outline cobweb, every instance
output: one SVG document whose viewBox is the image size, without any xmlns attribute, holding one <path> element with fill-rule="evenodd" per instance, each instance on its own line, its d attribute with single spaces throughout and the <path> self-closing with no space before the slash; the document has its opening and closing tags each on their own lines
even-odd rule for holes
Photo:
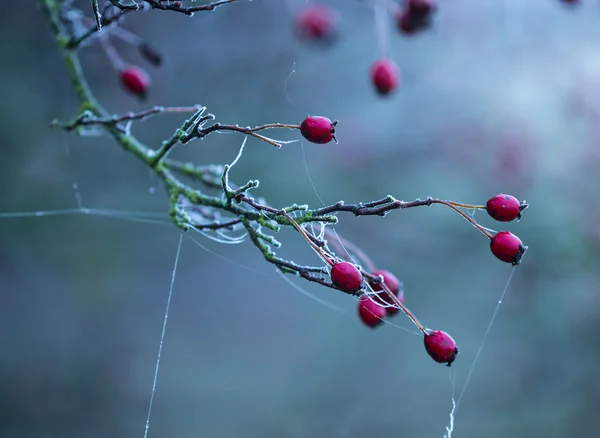
<svg viewBox="0 0 600 438">
<path fill-rule="evenodd" d="M 480 343 L 470 364 L 463 384 L 458 396 L 456 398 L 456 363 L 449 370 L 449 377 L 451 388 L 451 406 L 447 425 L 443 434 L 443 438 L 452 438 L 455 427 L 455 422 L 458 410 L 471 380 L 488 337 L 510 285 L 516 266 L 511 269 L 507 280 L 493 311 Z M 370 0 L 368 4 L 374 12 L 374 25 L 379 57 L 386 58 L 390 56 L 389 42 L 390 38 L 389 22 L 390 4 L 387 0 Z M 314 224 L 309 225 L 312 234 L 325 242 L 325 230 L 327 226 L 331 227 L 335 246 L 339 251 L 339 256 L 351 261 L 358 266 L 363 265 L 362 261 L 349 251 L 334 227 L 324 223 L 320 223 L 317 231 Z M 307 181 L 322 207 L 327 205 L 318 190 L 311 175 L 306 155 L 305 141 L 301 139 L 303 165 Z M 515 25 L 515 8 L 505 0 L 506 22 L 512 24 L 507 26 L 506 33 L 513 36 L 520 31 L 520 25 Z M 397 305 L 377 299 L 378 293 L 366 282 L 367 289 L 365 294 L 371 302 L 380 307 L 392 307 L 401 310 Z M 297 71 L 298 62 L 293 60 L 291 70 L 284 83 L 284 94 L 289 104 L 294 108 L 298 109 L 291 97 L 288 89 L 293 76 Z M 387 319 L 376 317 L 384 323 L 411 334 L 421 336 L 419 332 L 397 325 Z M 328 307 L 331 305 L 305 291 L 288 279 L 285 279 L 304 294 Z M 296 9 L 291 1 L 286 2 L 290 13 L 294 13 Z M 467 211 L 468 215 L 474 219 L 478 210 L 472 209 Z M 482 228 L 494 234 L 496 231 L 482 226 Z M 296 40 L 294 52 L 299 44 Z M 327 248 L 330 253 L 336 253 Z M 374 270 L 367 266 L 370 271 Z M 356 297 L 356 302 L 360 299 Z M 307 5 L 310 1 L 306 0 Z"/>
<path fill-rule="evenodd" d="M 247 233 L 238 229 L 227 231 L 220 230 L 212 232 L 204 231 L 192 227 L 189 233 L 179 233 L 177 240 L 177 247 L 171 272 L 171 278 L 166 294 L 166 302 L 152 382 L 147 415 L 144 425 L 144 438 L 149 434 L 154 403 L 159 377 L 160 367 L 164 344 L 166 340 L 169 314 L 175 288 L 181 251 L 185 238 L 199 248 L 224 261 L 240 268 L 264 275 L 281 277 L 289 287 L 330 310 L 345 317 L 356 317 L 353 313 L 332 304 L 326 300 L 309 292 L 288 276 L 278 271 L 274 272 L 259 271 L 231 258 L 225 256 L 209 248 L 202 241 L 206 239 L 228 245 L 238 245 L 247 241 Z M 72 183 L 74 206 L 69 208 L 10 212 L 0 212 L 0 220 L 17 220 L 27 218 L 45 218 L 55 216 L 92 216 L 115 220 L 127 221 L 138 224 L 173 226 L 166 212 L 95 208 L 84 203 L 77 182 Z M 456 364 L 450 370 L 451 396 L 451 408 L 448 422 L 443 437 L 451 438 L 454 431 L 456 417 L 490 332 L 504 300 L 514 273 L 513 268 L 497 301 L 480 343 L 468 368 L 462 387 L 456 397 Z M 361 266 L 361 262 L 344 244 L 335 227 L 330 226 L 334 238 L 330 243 L 338 248 L 336 253 L 341 257 L 346 257 Z M 381 27 L 383 10 L 375 8 L 376 27 L 382 53 L 387 53 L 387 30 Z M 302 151 L 306 177 L 320 203 L 326 205 L 312 179 L 306 156 L 306 151 L 302 141 Z M 193 210 L 198 207 L 183 202 L 179 205 L 195 223 L 202 223 L 203 215 Z M 310 224 L 308 231 L 324 240 L 327 224 Z M 297 64 L 294 60 L 291 73 L 285 80 L 285 94 L 290 104 L 294 105 L 288 93 L 288 85 L 296 71 Z M 418 332 L 396 324 L 388 320 L 383 321 L 391 327 L 414 335 L 421 336 Z M 374 299 L 375 293 L 369 285 L 367 295 L 371 301 L 380 306 L 394 306 Z M 231 164 L 232 168 L 241 159 L 246 139 L 244 139 L 238 154 Z M 70 147 L 65 139 L 65 152 L 69 153 Z M 156 191 L 152 184 L 149 189 L 150 194 Z"/>
<path fill-rule="evenodd" d="M 166 226 L 173 226 L 167 214 L 162 212 L 110 209 L 101 209 L 87 206 L 81 196 L 78 183 L 73 183 L 74 207 L 62 209 L 7 212 L 0 212 L 0 220 L 16 220 L 26 218 L 38 218 L 42 220 L 47 217 L 73 215 L 102 217 L 107 219 L 129 221 L 135 223 Z M 257 270 L 208 248 L 201 240 L 208 239 L 223 244 L 241 244 L 247 240 L 247 233 L 235 233 L 222 231 L 211 233 L 191 228 L 192 232 L 186 234 L 187 239 L 198 247 L 214 256 L 239 267 L 263 275 L 275 275 L 281 277 L 291 288 L 319 304 L 342 316 L 356 318 L 355 314 L 330 303 L 325 299 L 309 292 L 295 281 L 280 272 L 265 272 Z M 451 438 L 454 430 L 456 416 L 474 372 L 479 358 L 505 296 L 514 272 L 513 268 L 497 303 L 479 346 L 472 361 L 461 389 L 456 398 L 455 393 L 455 364 L 451 371 L 451 409 L 444 437 Z M 180 232 L 169 287 L 166 293 L 167 300 L 159 343 L 151 389 L 148 412 L 144 428 L 144 438 L 148 435 L 159 376 L 161 357 L 166 337 L 169 312 L 175 289 L 177 271 L 184 235 Z M 346 257 L 360 265 L 360 261 L 346 248 L 334 227 L 331 227 L 335 239 L 334 243 L 342 252 L 339 256 Z M 313 225 L 307 230 L 323 239 L 327 226 L 324 224 Z M 384 319 L 385 324 L 397 329 L 420 337 L 420 333 Z M 324 204 L 312 180 L 306 159 L 305 162 L 307 178 L 320 202 Z M 392 304 L 384 304 L 379 300 L 374 300 L 375 293 L 368 285 L 367 297 L 380 306 L 395 306 Z M 241 158 L 242 147 L 233 165 Z M 182 206 L 190 211 L 192 206 Z"/>
</svg>

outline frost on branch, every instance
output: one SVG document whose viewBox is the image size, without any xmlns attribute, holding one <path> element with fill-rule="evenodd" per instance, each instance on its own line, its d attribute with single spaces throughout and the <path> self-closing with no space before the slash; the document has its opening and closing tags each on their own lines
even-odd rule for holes
<svg viewBox="0 0 600 438">
<path fill-rule="evenodd" d="M 92 0 L 92 19 L 70 1 L 41 0 L 53 35 L 60 50 L 82 110 L 68 122 L 54 121 L 53 126 L 84 135 L 91 129 L 100 131 L 147 166 L 162 182 L 169 198 L 168 208 L 172 222 L 182 229 L 227 244 L 237 244 L 249 240 L 260 252 L 265 260 L 281 271 L 350 295 L 361 296 L 359 310 L 364 323 L 374 328 L 381 319 L 400 311 L 409 318 L 424 336 L 426 349 L 434 360 L 451 365 L 458 353 L 458 346 L 446 332 L 428 330 L 405 305 L 402 283 L 387 271 L 378 269 L 367 255 L 351 242 L 327 231 L 327 224 L 336 224 L 345 215 L 383 217 L 395 210 L 442 205 L 453 210 L 491 242 L 491 252 L 502 261 L 518 266 L 527 248 L 515 235 L 504 231 L 499 233 L 481 226 L 468 211 L 487 210 L 491 217 L 504 222 L 518 219 L 527 204 L 507 195 L 496 195 L 485 205 L 474 205 L 428 197 L 407 202 L 388 195 L 376 200 L 353 203 L 341 201 L 318 208 L 291 201 L 284 207 L 273 207 L 266 199 L 256 196 L 255 192 L 269 193 L 269 187 L 261 187 L 257 178 L 237 186 L 230 180 L 232 167 L 241 159 L 247 139 L 257 140 L 278 149 L 296 142 L 302 137 L 315 144 L 336 147 L 335 132 L 338 122 L 323 116 L 310 116 L 298 123 L 268 123 L 254 127 L 222 122 L 204 106 L 197 104 L 181 107 L 155 106 L 146 110 L 118 115 L 108 113 L 92 93 L 79 59 L 79 51 L 98 40 L 127 90 L 138 96 L 146 96 L 151 80 L 138 68 L 122 60 L 113 43 L 117 40 L 135 45 L 144 59 L 155 68 L 162 64 L 162 56 L 147 41 L 124 28 L 122 20 L 126 15 L 152 9 L 192 15 L 196 12 L 209 11 L 237 0 L 223 0 L 204 5 L 186 6 L 181 2 L 154 0 L 135 2 L 112 0 L 103 4 Z M 222 132 L 240 133 L 241 147 L 235 160 L 228 164 L 182 162 L 169 157 L 171 150 L 180 145 L 201 146 L 199 141 Z M 190 114 L 173 133 L 156 146 L 142 143 L 134 134 L 135 123 L 169 113 Z M 302 265 L 280 256 L 281 244 L 275 236 L 283 228 L 294 229 L 320 259 L 321 265 Z M 397 87 L 398 77 L 395 65 L 387 61 L 378 64 L 373 73 L 374 85 L 381 94 L 389 94 Z M 422 27 L 426 26 L 433 8 L 418 9 L 431 2 L 410 2 L 411 9 L 406 13 Z M 280 140 L 270 133 L 284 130 L 299 131 L 297 140 Z"/>
</svg>

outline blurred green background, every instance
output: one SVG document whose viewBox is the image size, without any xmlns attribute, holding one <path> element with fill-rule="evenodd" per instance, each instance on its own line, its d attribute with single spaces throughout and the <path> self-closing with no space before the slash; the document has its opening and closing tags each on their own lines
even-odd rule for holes
<svg viewBox="0 0 600 438">
<path fill-rule="evenodd" d="M 118 45 L 122 58 L 145 66 L 154 78 L 148 102 L 141 103 L 122 91 L 118 77 L 96 41 L 81 51 L 87 74 L 98 98 L 115 114 L 156 105 L 205 104 L 220 122 L 254 125 L 272 122 L 299 123 L 308 113 L 338 119 L 338 145 L 290 144 L 279 150 L 251 139 L 231 176 L 237 182 L 260 178 L 257 194 L 277 206 L 301 203 L 321 205 L 306 173 L 304 157 L 318 193 L 325 203 L 369 201 L 390 193 L 404 201 L 431 196 L 478 204 L 505 191 L 532 204 L 520 222 L 508 226 L 530 247 L 511 284 L 458 413 L 454 438 L 597 437 L 600 394 L 597 366 L 600 355 L 600 189 L 598 167 L 600 163 L 600 8 L 591 0 L 570 9 L 557 0 L 441 1 L 433 30 L 409 39 L 397 33 L 390 18 L 389 51 L 402 70 L 402 88 L 387 100 L 375 96 L 367 71 L 380 52 L 369 2 L 331 0 L 343 18 L 339 41 L 328 49 L 312 47 L 295 40 L 293 18 L 306 5 L 304 1 L 246 0 L 192 17 L 157 10 L 129 15 L 122 26 L 143 36 L 169 57 L 163 69 L 146 66 L 132 46 Z M 453 390 L 448 369 L 430 360 L 420 339 L 391 326 L 367 330 L 355 315 L 356 302 L 348 296 L 294 280 L 306 290 L 348 312 L 342 315 L 301 295 L 278 276 L 250 243 L 236 246 L 221 245 L 198 237 L 204 245 L 227 259 L 203 250 L 184 237 L 149 437 L 274 438 L 442 437 L 448 418 Z M 0 437 L 143 437 L 159 338 L 179 233 L 174 226 L 149 225 L 93 216 L 0 219 Z M 168 200 L 156 177 L 107 137 L 79 137 L 47 127 L 56 116 L 66 121 L 77 113 L 78 104 L 41 11 L 33 0 L 6 4 L 2 13 L 0 137 L 2 142 L 0 213 L 76 207 L 72 185 L 77 182 L 85 207 L 166 212 Z M 342 215 L 337 231 L 364 249 L 380 267 L 394 271 L 406 284 L 406 303 L 428 327 L 449 331 L 462 348 L 454 367 L 458 394 L 512 268 L 491 256 L 487 240 L 448 209 L 433 207 L 393 212 L 385 218 Z M 177 149 L 173 156 L 203 163 L 227 163 L 236 156 L 242 136 L 215 134 Z M 182 116 L 163 116 L 133 127 L 141 139 L 156 146 L 181 124 Z M 295 233 L 285 231 L 280 255 L 310 264 L 318 262 Z M 482 225 L 505 228 L 478 213 Z M 410 328 L 408 320 L 398 314 L 393 323 Z M 282 132 L 277 138 L 297 139 L 297 133 Z M 78 2 L 88 14 L 90 2 Z"/>
</svg>

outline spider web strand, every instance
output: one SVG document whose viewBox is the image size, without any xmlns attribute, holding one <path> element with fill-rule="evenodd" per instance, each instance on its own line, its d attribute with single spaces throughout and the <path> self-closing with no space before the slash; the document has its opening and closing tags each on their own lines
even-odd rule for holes
<svg viewBox="0 0 600 438">
<path fill-rule="evenodd" d="M 147 438 L 149 429 L 152 410 L 156 388 L 160 363 L 166 330 L 175 279 L 180 255 L 183 238 L 183 233 L 181 233 L 179 239 L 172 275 L 168 295 L 166 307 L 163 322 L 159 345 L 156 362 L 148 411 L 146 421 L 145 423 L 144 438 Z"/>
</svg>

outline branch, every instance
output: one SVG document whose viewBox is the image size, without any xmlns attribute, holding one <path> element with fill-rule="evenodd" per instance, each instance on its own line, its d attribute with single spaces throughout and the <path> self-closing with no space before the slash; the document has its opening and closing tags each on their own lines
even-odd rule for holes
<svg viewBox="0 0 600 438">
<path fill-rule="evenodd" d="M 112 126 L 119 129 L 124 133 L 130 132 L 126 127 L 119 126 L 119 124 L 126 121 L 131 122 L 136 120 L 143 121 L 152 116 L 160 114 L 171 113 L 175 113 L 196 112 L 203 108 L 200 104 L 188 107 L 168 107 L 158 106 L 139 112 L 129 112 L 122 115 L 113 115 L 105 117 L 99 117 L 89 110 L 84 111 L 72 121 L 67 123 L 62 123 L 55 119 L 50 126 L 55 127 L 59 127 L 67 131 L 71 131 L 80 127 L 92 125 L 99 125 Z M 127 127 L 131 125 L 128 122 Z"/>
<path fill-rule="evenodd" d="M 203 139 L 213 132 L 231 131 L 255 138 L 278 148 L 290 141 L 275 140 L 260 133 L 270 129 L 300 129 L 298 125 L 271 123 L 250 128 L 232 124 L 208 123 L 216 118 L 213 114 L 206 114 L 206 108 L 200 105 L 185 107 L 155 107 L 137 113 L 132 112 L 121 115 L 111 115 L 101 106 L 91 91 L 80 63 L 76 48 L 85 36 L 76 37 L 67 30 L 72 27 L 65 21 L 67 2 L 63 6 L 56 0 L 40 0 L 49 22 L 51 31 L 61 52 L 72 85 L 81 104 L 81 113 L 70 122 L 62 123 L 55 121 L 52 125 L 70 131 L 92 125 L 100 127 L 126 151 L 134 155 L 161 179 L 169 195 L 170 203 L 169 211 L 173 223 L 184 230 L 194 229 L 206 233 L 224 233 L 230 230 L 244 229 L 252 242 L 261 252 L 265 260 L 286 273 L 293 273 L 307 280 L 340 290 L 323 275 L 328 273 L 328 266 L 311 267 L 278 257 L 273 248 L 278 248 L 281 244 L 263 229 L 276 233 L 283 227 L 294 228 L 299 231 L 315 251 L 330 264 L 340 259 L 330 252 L 325 241 L 321 237 L 305 232 L 301 225 L 316 222 L 322 225 L 337 223 L 339 213 L 351 213 L 356 216 L 384 216 L 393 210 L 442 204 L 454 209 L 486 235 L 491 236 L 472 219 L 456 208 L 467 205 L 431 198 L 407 202 L 398 200 L 390 195 L 374 201 L 352 204 L 340 201 L 328 206 L 315 209 L 296 204 L 281 208 L 272 207 L 264 200 L 256 198 L 249 193 L 260 185 L 254 179 L 238 187 L 229 183 L 229 172 L 234 163 L 224 166 L 184 163 L 168 158 L 169 153 L 177 144 L 186 144 L 195 139 Z M 131 132 L 131 124 L 159 114 L 193 112 L 192 116 L 155 150 L 141 142 Z M 183 8 L 177 2 L 144 1 L 154 8 L 191 14 L 196 11 L 207 11 L 237 0 L 225 0 L 202 6 Z M 110 1 L 117 11 L 114 15 L 102 14 L 101 24 L 106 26 L 123 14 L 135 10 L 121 1 Z M 211 195 L 182 181 L 179 177 L 187 177 L 206 188 L 219 191 L 217 195 Z M 380 282 L 380 278 L 363 271 L 364 277 L 376 283 Z M 87 32 L 89 37 L 95 29 Z"/>
<path fill-rule="evenodd" d="M 192 16 L 196 12 L 209 11 L 213 11 L 218 7 L 226 4 L 233 3 L 237 2 L 239 0 L 222 0 L 213 2 L 205 5 L 186 7 L 183 6 L 181 1 L 168 2 L 168 3 L 162 1 L 156 0 L 143 0 L 153 8 L 163 10 L 168 10 L 185 14 L 185 15 Z"/>
<path fill-rule="evenodd" d="M 85 41 L 103 29 L 118 21 L 125 14 L 138 11 L 145 9 L 135 2 L 128 3 L 118 0 L 108 0 L 111 2 L 101 11 L 98 5 L 98 0 L 91 0 L 91 4 L 94 17 L 94 25 L 79 35 L 71 37 L 66 44 L 68 48 L 73 49 L 79 46 Z M 193 16 L 195 12 L 213 11 L 219 7 L 228 4 L 237 2 L 239 0 L 221 0 L 202 5 L 185 7 L 181 1 L 147 0 L 142 0 L 152 9 L 177 12 L 189 16 Z M 47 3 L 57 3 L 53 0 Z M 47 0 L 40 0 L 45 4 Z"/>
</svg>

